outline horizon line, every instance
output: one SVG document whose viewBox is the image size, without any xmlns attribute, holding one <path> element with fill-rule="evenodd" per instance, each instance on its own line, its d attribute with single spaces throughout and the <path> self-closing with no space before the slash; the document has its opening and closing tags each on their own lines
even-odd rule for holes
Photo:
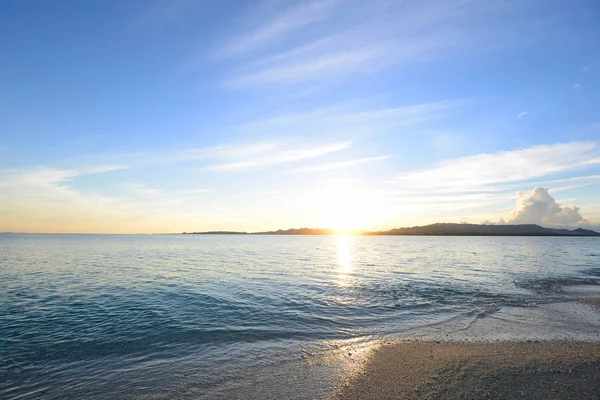
<svg viewBox="0 0 600 400">
<path fill-rule="evenodd" d="M 426 227 L 437 225 L 464 225 L 494 227 L 509 226 L 535 226 L 543 229 L 556 230 L 564 230 L 572 232 L 581 229 L 599 233 L 593 229 L 580 227 L 573 228 L 559 227 L 550 228 L 539 224 L 496 224 L 474 223 L 464 222 L 460 223 L 454 222 L 438 222 L 430 224 L 397 227 L 384 230 L 346 229 L 324 228 L 312 228 L 308 227 L 292 228 L 262 231 L 241 231 L 221 230 L 199 231 L 167 232 L 150 232 L 146 233 L 140 232 L 135 233 L 99 232 L 34 232 L 8 231 L 0 232 L 0 235 L 5 234 L 29 234 L 52 235 L 183 235 L 200 234 L 211 235 L 281 235 L 276 232 L 285 232 L 297 230 L 316 231 L 322 231 L 317 236 L 355 235 L 359 236 L 361 235 L 378 234 L 385 237 L 385 233 L 402 229 L 410 229 Z M 314 236 L 316 235 L 298 234 L 287 234 L 290 236 Z M 390 234 L 390 236 L 397 236 L 397 234 Z"/>
</svg>

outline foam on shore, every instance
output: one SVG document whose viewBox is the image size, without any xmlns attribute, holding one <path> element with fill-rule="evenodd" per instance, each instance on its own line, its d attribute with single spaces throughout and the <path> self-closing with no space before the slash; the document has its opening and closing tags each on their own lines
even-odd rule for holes
<svg viewBox="0 0 600 400">
<path fill-rule="evenodd" d="M 332 397 L 339 400 L 368 399 L 511 399 L 569 399 L 600 398 L 600 299 L 597 286 L 568 287 L 566 301 L 527 307 L 508 307 L 479 310 L 409 332 L 398 335 L 393 343 L 388 342 L 375 348 L 354 377 L 343 379 L 341 385 Z"/>
</svg>

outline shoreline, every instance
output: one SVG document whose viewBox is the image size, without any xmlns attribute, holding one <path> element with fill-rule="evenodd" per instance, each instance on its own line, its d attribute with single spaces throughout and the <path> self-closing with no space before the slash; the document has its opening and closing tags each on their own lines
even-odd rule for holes
<svg viewBox="0 0 600 400">
<path fill-rule="evenodd" d="M 358 371 L 352 377 L 343 377 L 330 399 L 339 400 L 427 399 L 432 400 L 469 399 L 492 399 L 496 400 L 521 399 L 585 399 L 600 398 L 600 339 L 586 340 L 576 336 L 566 337 L 560 334 L 540 335 L 536 337 L 518 335 L 511 329 L 506 332 L 488 318 L 486 322 L 480 321 L 489 329 L 479 330 L 470 324 L 468 331 L 475 329 L 475 335 L 430 335 L 399 338 L 374 347 Z M 570 310 L 580 317 L 584 316 L 577 311 L 585 310 L 600 316 L 600 297 L 583 297 L 570 303 Z M 548 330 L 553 330 L 553 323 L 548 323 Z"/>
<path fill-rule="evenodd" d="M 488 342 L 407 340 L 382 345 L 375 350 L 360 372 L 352 378 L 342 382 L 331 399 L 337 400 L 432 399 L 585 399 L 600 398 L 600 343 L 569 341 L 508 341 Z"/>
</svg>

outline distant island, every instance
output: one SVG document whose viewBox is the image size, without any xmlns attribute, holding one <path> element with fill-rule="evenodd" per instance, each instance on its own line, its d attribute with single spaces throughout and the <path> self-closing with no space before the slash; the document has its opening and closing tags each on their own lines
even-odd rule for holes
<svg viewBox="0 0 600 400">
<path fill-rule="evenodd" d="M 547 228 L 534 224 L 512 225 L 487 225 L 471 224 L 449 223 L 437 223 L 429 225 L 401 228 L 397 228 L 385 231 L 353 231 L 352 234 L 372 236 L 420 235 L 433 236 L 600 236 L 598 232 L 591 230 L 580 228 L 572 230 Z M 262 232 L 208 231 L 210 232 L 183 232 L 183 234 L 210 235 L 307 235 L 311 236 L 320 235 L 334 235 L 338 233 L 335 229 L 329 229 L 298 228 L 292 229 Z"/>
</svg>

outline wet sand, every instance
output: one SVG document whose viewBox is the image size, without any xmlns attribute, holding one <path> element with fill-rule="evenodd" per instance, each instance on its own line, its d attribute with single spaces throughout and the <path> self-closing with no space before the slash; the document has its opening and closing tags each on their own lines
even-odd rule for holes
<svg viewBox="0 0 600 400">
<path fill-rule="evenodd" d="M 360 370 L 341 384 L 333 398 L 340 400 L 397 399 L 449 399 L 600 399 L 600 343 L 598 332 L 600 297 L 588 296 L 567 302 L 527 308 L 504 309 L 492 314 L 485 313 L 455 324 L 446 324 L 422 335 L 385 343 L 372 351 Z M 571 289 L 591 293 L 588 287 Z"/>
<path fill-rule="evenodd" d="M 334 398 L 343 400 L 362 399 L 564 399 L 600 399 L 600 343 L 570 342 L 475 342 L 405 341 L 380 346 L 374 353 L 361 372 L 352 381 L 344 382 Z"/>
<path fill-rule="evenodd" d="M 588 297 L 580 300 L 581 303 L 591 305 L 600 308 L 600 298 L 596 297 Z"/>
</svg>

